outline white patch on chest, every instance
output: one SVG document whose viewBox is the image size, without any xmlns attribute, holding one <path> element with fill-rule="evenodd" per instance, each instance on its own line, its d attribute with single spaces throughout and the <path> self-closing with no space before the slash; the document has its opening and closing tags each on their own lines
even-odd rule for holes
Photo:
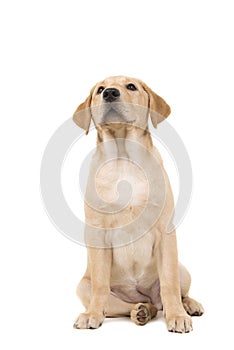
<svg viewBox="0 0 234 350">
<path fill-rule="evenodd" d="M 143 205 L 147 201 L 149 189 L 148 181 L 143 169 L 131 161 L 127 159 L 117 159 L 111 160 L 103 164 L 98 170 L 96 174 L 95 181 L 96 190 L 101 199 L 111 206 L 113 208 L 116 202 L 121 208 L 125 208 L 129 206 L 136 206 Z"/>
</svg>

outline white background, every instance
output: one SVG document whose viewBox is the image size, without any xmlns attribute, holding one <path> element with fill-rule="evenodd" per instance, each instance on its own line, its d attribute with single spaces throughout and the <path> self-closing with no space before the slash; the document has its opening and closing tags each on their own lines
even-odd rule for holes
<svg viewBox="0 0 234 350">
<path fill-rule="evenodd" d="M 1 243 L 0 247 L 1 285 L 0 311 L 1 349 L 48 349 L 117 349 L 125 347 L 140 349 L 146 346 L 180 349 L 229 345 L 233 330 L 232 320 L 233 306 L 233 239 L 233 132 L 233 72 L 233 22 L 232 1 L 181 1 L 136 1 L 30 1 L 9 1 L 1 3 L 0 14 L 1 56 L 0 94 L 1 122 L 0 134 L 1 150 Z M 39 184 L 40 163 L 46 144 L 55 130 L 72 115 L 77 105 L 85 99 L 94 84 L 107 76 L 120 74 L 137 77 L 144 81 L 170 104 L 172 111 L 169 121 L 181 136 L 189 152 L 193 167 L 194 185 L 192 202 L 186 217 L 178 231 L 179 258 L 189 269 L 193 278 L 191 295 L 203 303 L 206 312 L 203 317 L 194 319 L 194 330 L 191 334 L 181 335 L 168 333 L 162 317 L 144 327 L 137 327 L 127 319 L 107 320 L 98 331 L 75 331 L 72 327 L 73 321 L 83 308 L 75 296 L 75 288 L 85 269 L 85 249 L 62 236 L 51 223 L 44 210 L 41 202 Z"/>
</svg>

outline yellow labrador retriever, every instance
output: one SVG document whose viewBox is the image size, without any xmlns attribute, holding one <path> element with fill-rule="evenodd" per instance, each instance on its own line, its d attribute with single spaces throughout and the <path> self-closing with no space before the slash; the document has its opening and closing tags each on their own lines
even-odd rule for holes
<svg viewBox="0 0 234 350">
<path fill-rule="evenodd" d="M 97 147 L 91 163 L 85 199 L 85 209 L 86 223 L 85 236 L 88 252 L 88 262 L 85 274 L 77 288 L 77 293 L 86 309 L 75 321 L 74 328 L 80 329 L 89 328 L 98 328 L 103 322 L 105 317 L 129 316 L 138 325 L 143 325 L 156 316 L 158 310 L 163 310 L 169 331 L 182 333 L 192 331 L 191 315 L 203 315 L 203 306 L 188 296 L 191 279 L 185 267 L 178 263 L 176 235 L 175 229 L 168 232 L 168 226 L 173 216 L 174 204 L 170 184 L 159 153 L 153 145 L 148 128 L 148 117 L 150 116 L 154 127 L 170 114 L 170 108 L 165 101 L 140 80 L 120 76 L 108 78 L 94 86 L 86 100 L 77 109 L 73 117 L 74 122 L 88 133 L 91 118 L 97 130 Z"/>
</svg>

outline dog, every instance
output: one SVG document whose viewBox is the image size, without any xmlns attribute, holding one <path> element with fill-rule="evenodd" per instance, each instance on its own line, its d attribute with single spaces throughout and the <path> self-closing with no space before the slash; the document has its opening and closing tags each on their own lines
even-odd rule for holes
<svg viewBox="0 0 234 350">
<path fill-rule="evenodd" d="M 95 85 L 86 99 L 76 110 L 73 116 L 74 122 L 88 133 L 92 119 L 97 131 L 97 147 L 91 162 L 85 198 L 85 215 L 86 219 L 85 236 L 88 258 L 87 269 L 77 288 L 77 294 L 86 309 L 75 321 L 74 329 L 94 329 L 99 327 L 106 317 L 116 317 L 129 316 L 138 325 L 143 325 L 156 316 L 159 310 L 163 310 L 168 330 L 172 332 L 185 333 L 192 331 L 192 316 L 201 316 L 204 311 L 202 305 L 188 296 L 191 280 L 189 272 L 178 261 L 176 235 L 175 228 L 168 233 L 168 226 L 173 217 L 174 205 L 170 184 L 160 154 L 154 146 L 148 127 L 149 116 L 154 127 L 168 117 L 171 111 L 169 105 L 143 82 L 139 80 L 122 76 L 110 77 Z"/>
</svg>

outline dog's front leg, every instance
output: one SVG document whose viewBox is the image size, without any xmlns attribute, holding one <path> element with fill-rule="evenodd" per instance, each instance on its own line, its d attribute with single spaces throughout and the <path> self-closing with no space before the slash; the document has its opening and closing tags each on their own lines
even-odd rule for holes
<svg viewBox="0 0 234 350">
<path fill-rule="evenodd" d="M 91 286 L 91 294 L 89 306 L 87 308 L 85 313 L 80 314 L 75 324 L 75 328 L 98 328 L 102 323 L 105 317 L 106 308 L 108 300 L 110 293 L 110 278 L 112 258 L 112 253 L 111 249 L 103 248 L 88 248 L 88 269 L 90 270 Z"/>
<path fill-rule="evenodd" d="M 181 293 L 179 273 L 178 259 L 177 248 L 176 235 L 174 231 L 173 233 L 169 234 L 163 234 L 160 244 L 160 252 L 158 258 L 158 269 L 160 281 L 161 296 L 163 307 L 164 315 L 166 319 L 167 325 L 169 331 L 181 333 L 188 332 L 192 330 L 192 323 L 191 318 L 185 311 L 182 302 L 181 297 Z"/>
</svg>

